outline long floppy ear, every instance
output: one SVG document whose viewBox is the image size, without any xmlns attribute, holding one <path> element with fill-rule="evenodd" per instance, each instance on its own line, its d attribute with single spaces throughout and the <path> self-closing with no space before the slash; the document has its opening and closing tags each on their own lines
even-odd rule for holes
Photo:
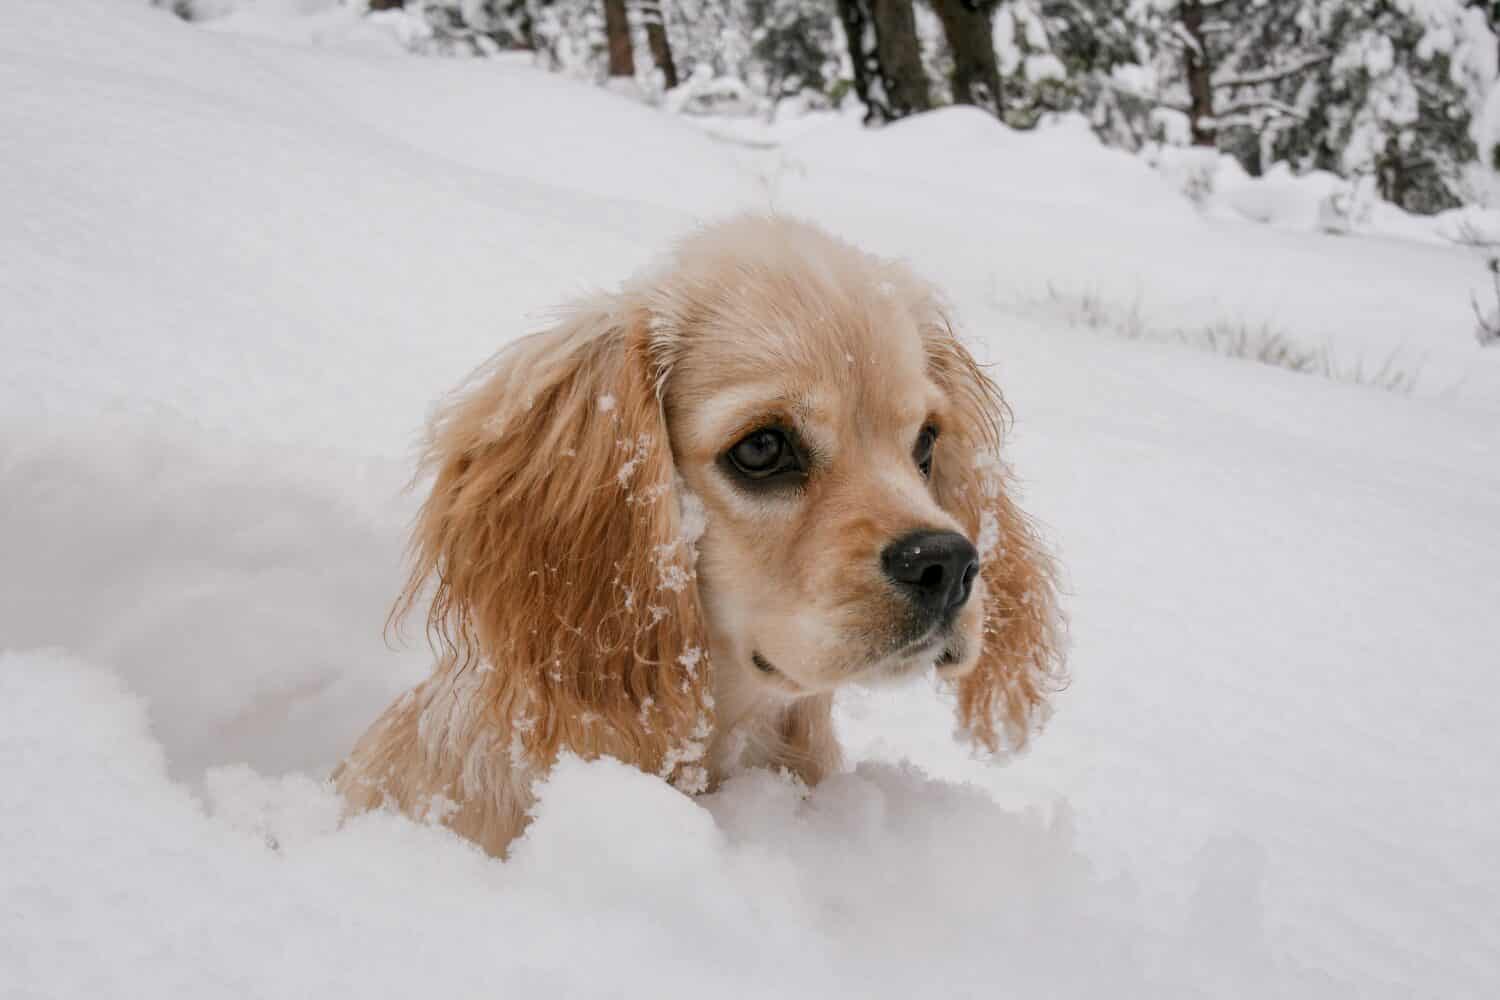
<svg viewBox="0 0 1500 1000">
<path fill-rule="evenodd" d="M 612 754 L 696 792 L 707 782 L 701 760 L 711 727 L 707 656 L 695 579 L 695 538 L 684 534 L 683 510 L 649 349 L 648 316 L 625 294 L 585 302 L 551 329 L 519 341 L 493 359 L 431 425 L 428 460 L 436 478 L 414 528 L 410 579 L 391 617 L 397 622 L 432 584 L 428 631 L 439 648 L 439 670 L 478 670 L 484 708 L 492 722 L 512 732 L 511 749 L 546 767 L 565 748 L 586 757 Z"/>
<path fill-rule="evenodd" d="M 1064 645 L 1065 624 L 1057 606 L 1055 568 L 1030 519 L 1014 504 L 1012 475 L 998 453 L 1010 414 L 1000 392 L 956 338 L 946 317 L 934 304 L 935 318 L 924 327 L 930 373 L 956 408 L 957 426 L 942 429 L 934 465 L 935 489 L 940 503 L 977 539 L 986 594 L 983 648 L 974 669 L 956 681 L 959 728 L 976 744 L 991 752 L 1020 749 L 1049 715 L 1048 697 L 1066 684 Z"/>
</svg>

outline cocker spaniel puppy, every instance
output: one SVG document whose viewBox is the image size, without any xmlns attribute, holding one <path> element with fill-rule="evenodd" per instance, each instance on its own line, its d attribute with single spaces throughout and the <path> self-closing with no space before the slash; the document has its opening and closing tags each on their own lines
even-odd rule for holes
<svg viewBox="0 0 1500 1000">
<path fill-rule="evenodd" d="M 1063 676 L 1052 567 L 1026 518 L 1013 504 L 999 450 L 1006 411 L 999 392 L 955 337 L 932 291 L 901 266 L 866 255 L 809 225 L 778 218 L 748 217 L 705 229 L 682 244 L 670 265 L 611 294 L 573 305 L 551 328 L 506 347 L 433 422 L 428 459 L 436 480 L 415 524 L 411 574 L 394 619 L 430 593 L 427 627 L 440 652 L 433 676 L 398 700 L 371 726 L 333 777 L 352 810 L 386 806 L 443 823 L 498 856 L 525 825 L 533 783 L 562 753 L 614 756 L 697 793 L 745 766 L 785 767 L 810 785 L 841 766 L 830 706 L 839 685 L 934 672 L 953 687 L 960 731 L 988 751 L 1023 744 Z"/>
</svg>

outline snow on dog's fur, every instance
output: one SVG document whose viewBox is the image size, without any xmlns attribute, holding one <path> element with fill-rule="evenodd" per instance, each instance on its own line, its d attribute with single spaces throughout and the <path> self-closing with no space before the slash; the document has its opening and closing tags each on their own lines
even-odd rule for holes
<svg viewBox="0 0 1500 1000">
<path fill-rule="evenodd" d="M 412 573 L 393 617 L 398 619 L 431 592 L 426 626 L 440 653 L 433 676 L 393 704 L 361 738 L 334 778 L 353 809 L 391 805 L 413 816 L 436 818 L 498 856 L 525 824 L 531 784 L 562 753 L 614 756 L 696 793 L 745 766 L 784 766 L 811 785 L 841 765 L 829 709 L 837 686 L 934 670 L 955 688 L 960 730 L 985 750 L 1021 745 L 1044 717 L 1045 699 L 1062 681 L 1062 656 L 1051 566 L 1025 516 L 1012 503 L 999 449 L 1006 410 L 999 392 L 957 340 L 933 292 L 901 266 L 866 255 L 804 223 L 750 216 L 705 229 L 682 244 L 670 264 L 620 290 L 570 307 L 551 329 L 516 342 L 484 368 L 433 424 L 428 459 L 436 480 L 414 528 Z M 918 532 L 941 532 L 982 561 L 937 617 L 909 627 L 914 599 L 881 558 L 894 542 Z M 784 469 L 758 478 L 733 461 L 737 445 L 767 430 L 759 445 L 784 450 Z"/>
</svg>

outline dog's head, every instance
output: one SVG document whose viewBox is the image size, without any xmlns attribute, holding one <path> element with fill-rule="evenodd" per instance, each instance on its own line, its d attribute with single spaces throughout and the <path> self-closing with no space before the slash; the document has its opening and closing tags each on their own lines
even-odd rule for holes
<svg viewBox="0 0 1500 1000">
<path fill-rule="evenodd" d="M 692 763 L 706 733 L 709 671 L 737 671 L 769 694 L 794 698 L 840 685 L 933 670 L 957 684 L 959 721 L 977 743 L 990 749 L 1023 743 L 1061 670 L 1051 567 L 1025 517 L 1013 506 L 998 453 L 1005 412 L 999 393 L 955 337 L 933 293 L 902 267 L 869 257 L 805 224 L 752 217 L 711 228 L 685 242 L 671 264 L 623 291 L 576 307 L 558 325 L 505 350 L 435 425 L 431 454 L 437 480 L 419 521 L 407 606 L 431 577 L 437 582 L 429 623 L 446 644 L 448 657 L 494 671 L 491 710 L 508 714 L 527 749 L 549 758 L 559 746 L 629 755 L 644 765 L 699 777 Z"/>
</svg>

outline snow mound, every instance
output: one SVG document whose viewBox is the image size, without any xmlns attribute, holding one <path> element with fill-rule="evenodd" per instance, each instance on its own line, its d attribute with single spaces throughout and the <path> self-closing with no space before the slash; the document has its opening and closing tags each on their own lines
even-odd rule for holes
<svg viewBox="0 0 1500 1000">
<path fill-rule="evenodd" d="M 821 130 L 790 139 L 781 146 L 784 156 L 811 169 L 851 170 L 888 180 L 980 198 L 989 195 L 1026 200 L 1034 206 L 1098 213 L 1109 219 L 1134 220 L 1190 219 L 1193 211 L 1142 159 L 1102 146 L 1079 116 L 1061 116 L 1029 131 L 1015 130 L 974 107 L 954 106 L 908 118 L 876 130 L 861 128 L 856 118 L 843 117 Z"/>
<path fill-rule="evenodd" d="M 413 503 L 400 492 L 410 469 L 403 463 L 360 459 L 336 452 L 225 446 L 225 439 L 162 421 L 115 416 L 107 427 L 66 421 L 50 433 L 0 434 L 0 490 L 8 514 L 0 523 L 0 548 L 26 564 L 26 573 L 0 573 L 0 646 L 17 647 L 65 642 L 71 650 L 114 666 L 134 691 L 147 697 L 174 775 L 194 781 L 212 765 L 244 761 L 271 772 L 327 769 L 398 690 L 424 676 L 430 661 L 420 647 L 393 658 L 380 629 L 400 567 L 402 533 Z"/>
<path fill-rule="evenodd" d="M 866 764 L 808 793 L 790 778 L 754 773 L 699 801 L 618 762 L 563 760 L 539 790 L 534 823 L 503 865 L 444 830 L 384 814 L 361 815 L 341 827 L 332 788 L 300 775 L 268 780 L 241 766 L 210 772 L 208 806 L 168 779 L 143 706 L 113 675 L 57 651 L 0 654 L 0 762 L 25 757 L 28 767 L 9 772 L 10 809 L 0 839 L 7 856 L 28 859 L 0 870 L 0 889 L 18 916 L 4 924 L 11 995 L 85 996 L 129 982 L 133 993 L 160 995 L 488 996 L 492 994 L 638 996 L 645 976 L 654 996 L 832 996 L 993 995 L 996 988 L 1070 996 L 1095 995 L 1099 983 L 1139 995 L 1232 976 L 1241 986 L 1289 982 L 1258 945 L 1257 852 L 1230 844 L 1199 889 L 1190 934 L 1196 957 L 1184 966 L 1152 951 L 1141 932 L 1140 902 L 1130 883 L 1101 877 L 1076 850 L 1067 814 L 1010 813 L 976 789 L 934 781 L 911 768 Z"/>
</svg>

